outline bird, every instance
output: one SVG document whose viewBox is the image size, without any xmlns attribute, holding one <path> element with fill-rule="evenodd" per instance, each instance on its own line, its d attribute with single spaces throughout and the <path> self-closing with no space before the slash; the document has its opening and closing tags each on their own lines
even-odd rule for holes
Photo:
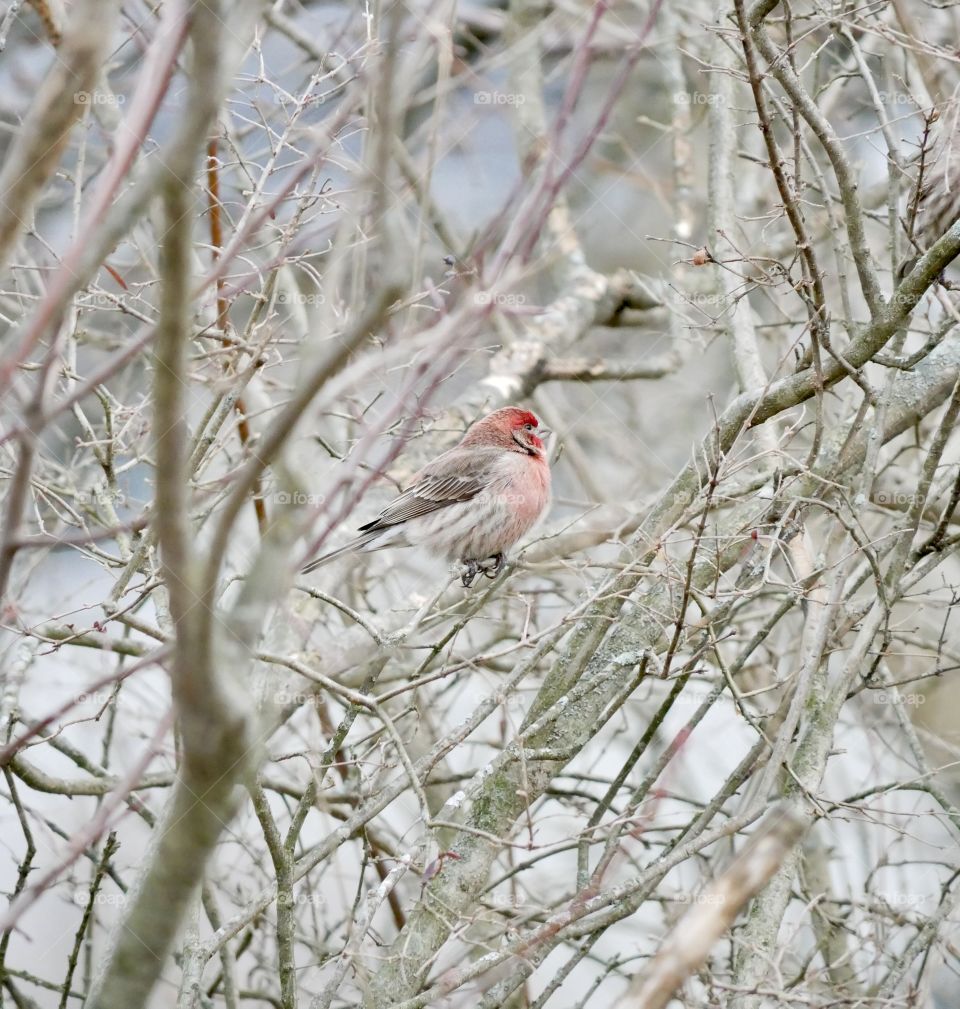
<svg viewBox="0 0 960 1009">
<path fill-rule="evenodd" d="M 301 569 L 304 575 L 344 555 L 401 546 L 421 547 L 463 567 L 461 582 L 468 589 L 479 573 L 494 579 L 502 569 L 508 550 L 534 527 L 547 510 L 550 499 L 551 475 L 543 437 L 551 433 L 533 412 L 513 405 L 494 411 L 474 423 L 456 446 L 436 457 L 413 476 L 407 489 L 392 500 L 375 518 L 358 528 L 359 535 L 343 546 L 310 561 Z"/>
</svg>

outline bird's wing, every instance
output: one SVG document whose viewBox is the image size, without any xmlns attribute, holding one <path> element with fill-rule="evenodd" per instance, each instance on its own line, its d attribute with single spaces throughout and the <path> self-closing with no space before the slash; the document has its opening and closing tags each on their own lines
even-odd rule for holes
<svg viewBox="0 0 960 1009">
<path fill-rule="evenodd" d="M 454 504 L 471 500 L 486 488 L 489 469 L 497 453 L 487 453 L 482 450 L 454 448 L 440 456 L 416 474 L 409 488 L 389 503 L 377 518 L 358 528 L 362 532 L 373 532 L 403 523 L 415 518 L 429 514 Z"/>
</svg>

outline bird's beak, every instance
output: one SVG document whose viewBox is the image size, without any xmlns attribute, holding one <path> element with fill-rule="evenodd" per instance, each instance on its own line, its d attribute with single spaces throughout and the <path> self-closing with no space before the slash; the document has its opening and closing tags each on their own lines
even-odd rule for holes
<svg viewBox="0 0 960 1009">
<path fill-rule="evenodd" d="M 542 427 L 538 429 L 538 436 L 542 438 L 543 437 L 548 436 L 554 433 L 552 429 Z"/>
</svg>

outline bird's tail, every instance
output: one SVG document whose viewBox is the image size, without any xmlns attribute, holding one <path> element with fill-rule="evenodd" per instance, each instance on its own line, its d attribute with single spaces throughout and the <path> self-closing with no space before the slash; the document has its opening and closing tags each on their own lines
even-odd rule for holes
<svg viewBox="0 0 960 1009">
<path fill-rule="evenodd" d="M 374 532 L 369 532 L 357 537 L 343 546 L 320 556 L 312 560 L 301 569 L 301 574 L 307 574 L 328 563 L 344 555 L 361 550 L 373 541 L 379 537 L 381 530 Z"/>
</svg>

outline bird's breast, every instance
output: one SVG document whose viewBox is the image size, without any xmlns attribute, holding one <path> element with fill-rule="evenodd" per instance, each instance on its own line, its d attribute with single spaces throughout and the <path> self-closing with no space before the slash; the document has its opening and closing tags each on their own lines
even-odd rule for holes
<svg viewBox="0 0 960 1009">
<path fill-rule="evenodd" d="M 543 513 L 549 501 L 550 493 L 550 473 L 548 464 L 540 457 L 527 454 L 512 453 L 506 458 L 498 478 L 491 481 L 491 491 L 504 495 L 511 511 L 521 525 L 527 528 L 531 527 Z"/>
</svg>

